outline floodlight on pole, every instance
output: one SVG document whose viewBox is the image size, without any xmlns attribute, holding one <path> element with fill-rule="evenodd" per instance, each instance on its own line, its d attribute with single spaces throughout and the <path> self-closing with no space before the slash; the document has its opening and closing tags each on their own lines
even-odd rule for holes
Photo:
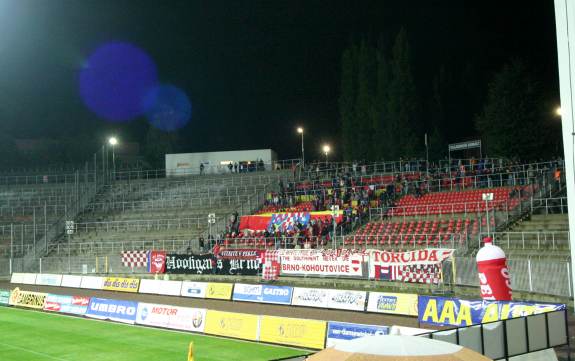
<svg viewBox="0 0 575 361">
<path fill-rule="evenodd" d="M 328 154 L 330 153 L 331 149 L 329 145 L 328 144 L 324 144 L 322 148 L 323 152 L 325 154 L 326 162 L 326 166 L 328 162 Z"/>
<path fill-rule="evenodd" d="M 108 143 L 111 147 L 112 149 L 112 171 L 113 179 L 115 179 L 115 174 L 116 170 L 115 163 L 115 147 L 118 143 L 118 139 L 115 137 L 113 136 L 108 138 Z"/>
<path fill-rule="evenodd" d="M 305 165 L 305 161 L 304 142 L 304 128 L 300 126 L 300 127 L 297 128 L 297 133 L 301 134 L 301 142 L 302 160 L 302 169 Z"/>
</svg>

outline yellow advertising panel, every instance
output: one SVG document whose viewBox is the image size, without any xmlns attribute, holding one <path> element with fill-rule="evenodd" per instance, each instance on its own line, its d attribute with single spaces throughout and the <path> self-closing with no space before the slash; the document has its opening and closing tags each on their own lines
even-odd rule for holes
<svg viewBox="0 0 575 361">
<path fill-rule="evenodd" d="M 233 284 L 229 283 L 208 283 L 205 294 L 205 298 L 218 299 L 228 300 L 231 299 Z"/>
<path fill-rule="evenodd" d="M 106 277 L 104 280 L 103 290 L 116 291 L 124 292 L 137 293 L 139 287 L 140 279 L 131 278 L 115 277 Z"/>
<path fill-rule="evenodd" d="M 324 321 L 289 318 L 269 316 L 262 316 L 260 326 L 260 341 L 288 345 L 298 346 L 316 349 L 324 349 L 326 329 L 326 322 Z"/>
<path fill-rule="evenodd" d="M 414 316 L 418 316 L 418 295 L 414 294 L 391 293 L 373 292 L 369 292 L 367 311 L 372 312 L 394 314 Z"/>
<path fill-rule="evenodd" d="M 256 341 L 258 340 L 258 334 L 259 316 L 255 315 L 208 310 L 206 316 L 206 324 L 204 330 L 205 333 L 210 334 Z"/>
<path fill-rule="evenodd" d="M 23 291 L 17 288 L 12 291 L 10 297 L 9 304 L 14 306 L 18 306 L 36 309 L 43 309 L 47 293 L 43 293 L 27 291 Z"/>
</svg>

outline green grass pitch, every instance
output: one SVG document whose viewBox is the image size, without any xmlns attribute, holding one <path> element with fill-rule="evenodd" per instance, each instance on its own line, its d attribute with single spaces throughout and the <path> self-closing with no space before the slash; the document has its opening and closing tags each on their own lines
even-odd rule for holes
<svg viewBox="0 0 575 361">
<path fill-rule="evenodd" d="M 305 354 L 310 352 L 297 349 L 193 334 L 114 323 L 13 308 L 0 307 L 0 361 L 41 361 L 46 360 L 69 361 L 147 361 L 186 361 L 189 342 L 194 341 L 194 353 L 196 361 L 223 360 L 227 361 L 256 360 L 267 360 Z"/>
</svg>

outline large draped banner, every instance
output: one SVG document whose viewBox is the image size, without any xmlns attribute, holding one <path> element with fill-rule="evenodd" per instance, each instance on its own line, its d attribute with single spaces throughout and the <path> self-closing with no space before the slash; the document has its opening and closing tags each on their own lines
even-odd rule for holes
<svg viewBox="0 0 575 361">
<path fill-rule="evenodd" d="M 275 217 L 277 223 L 282 219 L 288 219 L 288 221 L 291 214 L 291 217 L 300 213 L 278 212 L 280 213 L 271 213 L 256 215 L 252 215 L 242 216 L 240 219 L 240 223 L 239 230 L 263 231 L 270 228 L 272 224 L 272 221 Z M 333 216 L 333 212 L 329 210 L 327 211 L 318 211 L 301 214 L 305 214 L 306 224 L 310 220 L 318 221 L 331 220 Z M 336 211 L 336 222 L 341 222 L 343 211 Z"/>
<path fill-rule="evenodd" d="M 350 276 L 361 277 L 363 274 L 362 263 L 364 259 L 365 252 L 342 249 L 335 250 L 327 249 L 283 249 L 277 251 L 280 260 L 281 268 L 281 274 L 286 275 L 307 275 L 330 276 Z"/>
<path fill-rule="evenodd" d="M 419 283 L 431 283 L 436 284 L 442 282 L 442 263 L 453 255 L 454 249 L 423 249 L 404 252 L 399 252 L 375 250 L 369 250 L 370 267 L 369 272 L 370 278 L 388 281 L 397 281 Z"/>
</svg>

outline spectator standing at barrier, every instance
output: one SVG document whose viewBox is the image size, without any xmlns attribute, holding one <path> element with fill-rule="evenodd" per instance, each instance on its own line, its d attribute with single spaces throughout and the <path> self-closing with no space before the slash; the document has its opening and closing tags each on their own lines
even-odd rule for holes
<svg viewBox="0 0 575 361">
<path fill-rule="evenodd" d="M 229 164 L 228 162 L 228 168 L 230 173 L 233 173 L 233 165 L 231 161 Z"/>
<path fill-rule="evenodd" d="M 200 175 L 203 175 L 204 171 L 204 164 L 202 163 L 200 163 Z"/>
<path fill-rule="evenodd" d="M 203 237 L 200 237 L 198 243 L 199 241 L 199 244 L 200 252 L 204 252 L 205 248 L 205 244 L 204 239 Z"/>
</svg>

